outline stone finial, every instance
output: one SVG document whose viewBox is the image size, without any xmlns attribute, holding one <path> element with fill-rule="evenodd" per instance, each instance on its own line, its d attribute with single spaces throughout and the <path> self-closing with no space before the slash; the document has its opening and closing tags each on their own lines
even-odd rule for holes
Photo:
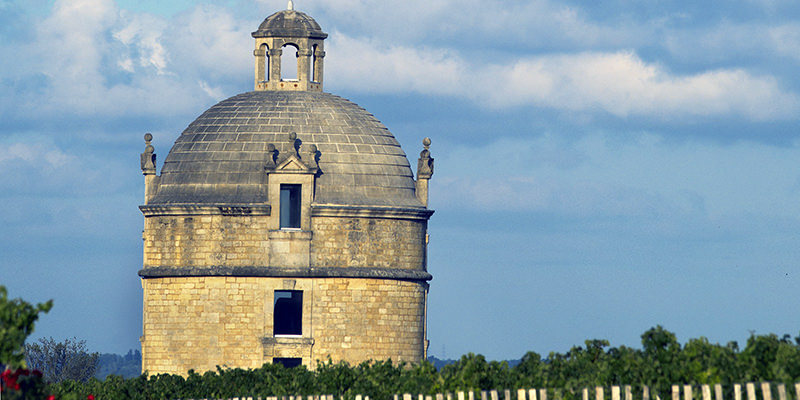
<svg viewBox="0 0 800 400">
<path fill-rule="evenodd" d="M 151 133 L 146 133 L 144 136 L 145 144 L 145 148 L 144 152 L 140 156 L 140 162 L 142 171 L 144 175 L 154 175 L 156 172 L 156 155 L 154 152 L 154 148 L 151 143 L 153 137 Z"/>
<path fill-rule="evenodd" d="M 272 144 L 268 144 L 266 150 L 266 159 L 264 169 L 269 170 L 275 169 L 276 165 L 277 155 L 277 151 L 276 147 Z"/>
<path fill-rule="evenodd" d="M 318 147 L 314 144 L 310 144 L 307 148 L 307 152 L 304 152 L 303 158 L 304 162 L 308 167 L 313 168 L 318 168 L 317 157 Z"/>
<path fill-rule="evenodd" d="M 287 10 L 294 10 L 294 5 L 292 0 L 289 0 L 287 6 Z"/>
<path fill-rule="evenodd" d="M 424 138 L 422 143 L 425 148 L 421 151 L 418 163 L 417 173 L 418 179 L 430 179 L 433 174 L 434 168 L 434 159 L 430 155 L 429 147 L 431 143 L 431 139 L 427 137 Z"/>
<path fill-rule="evenodd" d="M 289 136 L 289 141 L 291 145 L 295 155 L 299 156 L 300 141 L 297 138 L 297 133 L 295 132 L 290 132 L 288 138 Z"/>
</svg>

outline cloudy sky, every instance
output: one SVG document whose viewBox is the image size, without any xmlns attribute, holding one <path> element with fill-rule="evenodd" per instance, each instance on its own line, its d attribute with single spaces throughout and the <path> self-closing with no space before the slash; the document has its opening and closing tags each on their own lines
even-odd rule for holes
<svg viewBox="0 0 800 400">
<path fill-rule="evenodd" d="M 683 340 L 705 335 L 713 342 L 744 341 L 751 332 L 797 335 L 800 330 L 800 104 L 800 4 L 792 0 L 728 0 L 717 2 L 686 0 L 605 1 L 549 0 L 296 0 L 296 8 L 313 16 L 327 33 L 325 89 L 362 105 L 388 126 L 415 163 L 422 137 L 432 137 L 436 169 L 431 185 L 430 270 L 429 336 L 432 355 L 453 358 L 470 351 L 495 359 L 519 358 L 527 351 L 565 351 L 591 337 L 638 348 L 641 333 L 660 323 Z M 287 7 L 284 0 L 241 1 L 79 0 L 0 0 L 0 179 L 0 281 L 14 296 L 33 301 L 55 300 L 54 310 L 40 319 L 35 336 L 84 338 L 92 351 L 123 353 L 137 347 L 141 328 L 141 245 L 143 181 L 138 163 L 145 132 L 152 132 L 160 162 L 185 126 L 214 103 L 253 88 L 252 32 L 267 15 Z"/>
</svg>

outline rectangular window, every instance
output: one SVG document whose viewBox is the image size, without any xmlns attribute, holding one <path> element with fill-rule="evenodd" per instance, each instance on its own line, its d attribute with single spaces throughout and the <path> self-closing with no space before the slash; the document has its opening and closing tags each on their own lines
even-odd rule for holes
<svg viewBox="0 0 800 400">
<path fill-rule="evenodd" d="M 277 357 L 273 358 L 273 364 L 281 364 L 286 368 L 293 368 L 301 365 L 302 363 L 302 358 L 282 358 Z"/>
<path fill-rule="evenodd" d="M 280 228 L 300 228 L 301 226 L 300 220 L 301 214 L 301 185 L 297 184 L 280 184 Z"/>
<path fill-rule="evenodd" d="M 302 291 L 290 290 L 276 290 L 274 293 L 274 335 L 302 335 Z"/>
</svg>

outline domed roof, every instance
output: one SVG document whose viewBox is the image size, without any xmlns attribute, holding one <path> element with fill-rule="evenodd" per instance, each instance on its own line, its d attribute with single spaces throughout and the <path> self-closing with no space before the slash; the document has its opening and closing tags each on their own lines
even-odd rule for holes
<svg viewBox="0 0 800 400">
<path fill-rule="evenodd" d="M 293 151 L 289 133 L 295 132 L 301 143 L 301 151 L 313 144 L 317 146 L 319 168 L 316 179 L 314 204 L 326 204 L 352 206 L 381 206 L 425 208 L 416 196 L 412 172 L 405 154 L 391 132 L 370 113 L 348 100 L 324 92 L 254 91 L 237 95 L 212 106 L 187 127 L 176 141 L 165 160 L 160 179 L 158 192 L 148 204 L 263 204 L 267 202 L 265 165 L 269 156 L 267 150 L 270 144 L 275 146 L 280 155 Z"/>
<path fill-rule="evenodd" d="M 259 25 L 258 30 L 252 33 L 253 38 L 262 37 L 273 37 L 277 36 L 294 37 L 302 37 L 322 39 L 326 38 L 327 34 L 323 32 L 319 24 L 310 16 L 302 12 L 291 9 L 277 12 L 269 16 Z"/>
</svg>

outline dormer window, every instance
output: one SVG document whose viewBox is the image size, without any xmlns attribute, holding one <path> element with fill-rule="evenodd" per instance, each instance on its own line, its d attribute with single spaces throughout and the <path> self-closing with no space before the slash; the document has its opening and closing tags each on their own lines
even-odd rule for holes
<svg viewBox="0 0 800 400">
<path fill-rule="evenodd" d="M 302 201 L 300 184 L 280 184 L 280 229 L 301 229 L 301 209 Z"/>
</svg>

